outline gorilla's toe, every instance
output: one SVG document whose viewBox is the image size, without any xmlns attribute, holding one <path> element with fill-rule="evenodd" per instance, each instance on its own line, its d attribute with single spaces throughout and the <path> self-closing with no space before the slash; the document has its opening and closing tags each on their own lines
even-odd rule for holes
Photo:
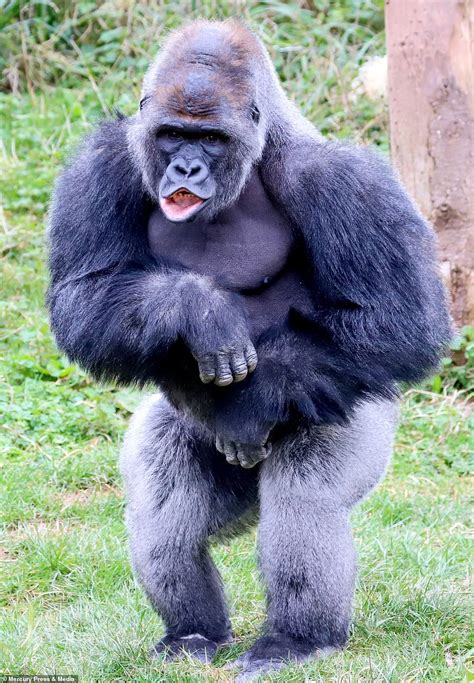
<svg viewBox="0 0 474 683">
<path fill-rule="evenodd" d="M 250 664 L 237 675 L 235 679 L 235 683 L 249 683 L 258 680 L 260 676 L 276 671 L 284 667 L 288 662 L 272 660 L 256 660 Z"/>
<path fill-rule="evenodd" d="M 199 634 L 193 634 L 188 636 L 180 637 L 166 636 L 155 644 L 150 650 L 149 655 L 151 659 L 161 657 L 166 661 L 172 661 L 190 656 L 204 663 L 209 663 L 213 659 L 218 647 L 217 643 Z"/>
<path fill-rule="evenodd" d="M 290 663 L 301 662 L 314 658 L 321 658 L 338 651 L 338 647 L 319 647 L 310 641 L 299 639 L 283 634 L 273 634 L 264 636 L 257 641 L 250 650 L 242 655 L 229 666 L 241 668 L 241 672 L 236 679 L 236 683 L 248 683 L 256 680 L 263 674 L 280 669 Z"/>
</svg>

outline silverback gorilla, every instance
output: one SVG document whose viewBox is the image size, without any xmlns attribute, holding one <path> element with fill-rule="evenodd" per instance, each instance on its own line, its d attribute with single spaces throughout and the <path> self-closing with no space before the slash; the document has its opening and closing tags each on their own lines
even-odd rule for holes
<svg viewBox="0 0 474 683">
<path fill-rule="evenodd" d="M 245 514 L 259 508 L 259 557 L 268 596 L 268 618 L 262 636 L 235 664 L 243 669 L 239 680 L 248 680 L 291 659 L 300 660 L 342 648 L 348 637 L 356 564 L 349 522 L 350 511 L 381 478 L 390 455 L 395 424 L 397 384 L 419 380 L 437 365 L 451 334 L 444 293 L 437 271 L 433 235 L 384 161 L 371 151 L 324 139 L 285 97 L 263 45 L 242 23 L 232 20 L 221 23 L 196 21 L 170 36 L 146 75 L 138 114 L 102 123 L 84 142 L 57 182 L 51 213 L 49 302 L 52 326 L 61 350 L 97 378 L 160 387 L 161 395 L 147 400 L 132 421 L 120 460 L 126 486 L 128 527 L 134 571 L 166 627 L 166 636 L 153 647 L 153 656 L 211 658 L 218 646 L 233 638 L 220 579 L 208 552 L 208 537 L 230 528 Z"/>
</svg>

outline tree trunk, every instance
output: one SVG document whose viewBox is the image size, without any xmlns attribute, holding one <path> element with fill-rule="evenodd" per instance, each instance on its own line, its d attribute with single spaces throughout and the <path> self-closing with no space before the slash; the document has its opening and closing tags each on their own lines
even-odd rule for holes
<svg viewBox="0 0 474 683">
<path fill-rule="evenodd" d="M 438 237 L 442 271 L 451 293 L 453 317 L 458 325 L 474 324 L 474 10 L 474 0 L 386 0 L 386 20 L 388 55 L 388 75 L 392 157 L 404 183 L 426 217 L 433 223 Z"/>
</svg>

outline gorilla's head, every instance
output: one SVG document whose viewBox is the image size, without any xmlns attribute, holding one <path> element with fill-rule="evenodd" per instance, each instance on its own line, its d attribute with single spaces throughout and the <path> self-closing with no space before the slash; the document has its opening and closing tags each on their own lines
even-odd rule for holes
<svg viewBox="0 0 474 683">
<path fill-rule="evenodd" d="M 262 63 L 263 49 L 257 38 L 238 21 L 232 20 L 223 23 L 195 22 L 171 35 L 145 77 L 139 113 L 131 121 L 129 140 L 132 152 L 142 173 L 148 191 L 171 222 L 189 221 L 199 214 L 200 218 L 210 219 L 238 198 L 253 166 L 261 156 L 265 140 L 265 117 L 261 115 L 258 89 L 258 65 Z"/>
</svg>

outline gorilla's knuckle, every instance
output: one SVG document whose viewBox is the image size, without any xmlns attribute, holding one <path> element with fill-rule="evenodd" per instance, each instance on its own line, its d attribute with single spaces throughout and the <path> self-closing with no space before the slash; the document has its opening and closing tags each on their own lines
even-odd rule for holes
<svg viewBox="0 0 474 683">
<path fill-rule="evenodd" d="M 232 375 L 218 375 L 214 381 L 214 384 L 219 387 L 224 387 L 228 386 L 233 383 L 234 380 Z"/>
</svg>

